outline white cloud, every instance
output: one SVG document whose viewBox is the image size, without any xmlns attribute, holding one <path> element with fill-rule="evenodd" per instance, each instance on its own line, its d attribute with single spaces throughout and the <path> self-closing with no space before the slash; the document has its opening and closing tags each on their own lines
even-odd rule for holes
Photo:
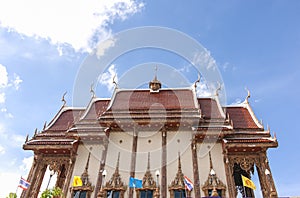
<svg viewBox="0 0 300 198">
<path fill-rule="evenodd" d="M 2 94 L 0 89 L 0 104 L 6 103 L 5 102 L 5 98 L 6 100 L 5 94 L 3 91 Z"/>
<path fill-rule="evenodd" d="M 242 103 L 242 100 L 240 98 L 236 98 L 235 101 L 230 104 L 231 105 L 237 105 Z"/>
<path fill-rule="evenodd" d="M 18 75 L 14 73 L 14 80 L 13 78 L 12 83 L 15 89 L 18 90 L 20 86 L 20 85 L 23 81 L 20 77 L 19 75 L 18 77 Z"/>
<path fill-rule="evenodd" d="M 8 29 L 30 37 L 38 37 L 48 39 L 54 44 L 69 44 L 76 50 L 82 50 L 89 51 L 97 41 L 107 38 L 111 32 L 108 26 L 111 23 L 116 19 L 124 20 L 129 16 L 139 11 L 143 7 L 143 3 L 139 3 L 134 0 L 78 0 L 74 1 L 70 0 L 66 0 L 62 1 L 58 0 L 47 0 L 43 1 L 37 0 L 29 0 L 25 1 L 17 0 L 12 0 L 8 1 L 0 1 L 0 26 L 8 28 Z"/>
<path fill-rule="evenodd" d="M 115 44 L 115 40 L 113 39 L 108 39 L 104 41 L 97 46 L 97 50 L 96 54 L 98 58 L 99 58 L 104 55 L 106 50 L 109 48 L 114 46 Z"/>
<path fill-rule="evenodd" d="M 8 74 L 6 68 L 6 67 L 1 64 L 0 65 L 0 89 L 3 88 L 5 88 L 7 86 L 8 82 Z"/>
<path fill-rule="evenodd" d="M 4 106 L 5 106 L 6 98 L 6 94 L 8 90 L 12 87 L 16 90 L 18 90 L 20 87 L 21 82 L 22 84 L 22 79 L 18 75 L 14 73 L 12 78 L 8 73 L 6 68 L 4 65 L 0 64 L 0 109 L 1 107 L 0 112 L 5 114 L 5 117 L 12 118 L 13 118 L 13 115 L 9 112 L 7 110 Z"/>
<path fill-rule="evenodd" d="M 205 69 L 210 70 L 210 69 L 214 71 L 214 70 L 218 69 L 216 67 L 216 62 L 211 56 L 209 51 L 207 49 L 206 51 L 202 51 L 194 54 L 192 62 L 194 65 L 198 65 L 205 68 Z"/>
<path fill-rule="evenodd" d="M 232 65 L 228 62 L 225 62 L 222 66 L 222 68 L 224 72 L 229 71 L 235 71 L 236 69 L 236 67 Z"/>
<path fill-rule="evenodd" d="M 201 81 L 197 84 L 196 93 L 198 97 L 208 97 L 212 95 L 212 94 L 208 88 L 205 82 Z"/>
<path fill-rule="evenodd" d="M 22 172 L 27 173 L 29 172 L 33 162 L 34 156 L 29 156 L 31 157 L 24 157 L 22 161 L 22 165 L 19 167 Z"/>
<path fill-rule="evenodd" d="M 25 141 L 26 137 L 22 135 L 15 134 L 11 134 L 10 137 L 12 141 L 11 146 L 16 146 L 17 148 L 21 148 Z"/>
<path fill-rule="evenodd" d="M 0 186 L 2 186 L 3 187 L 0 192 L 0 196 L 1 198 L 4 197 L 9 196 L 7 195 L 11 192 L 16 192 L 16 188 L 20 180 L 20 173 L 14 172 L 0 172 L 0 178 L 6 178 L 0 180 Z M 19 196 L 22 190 L 20 189 L 18 189 L 18 194 Z"/>
<path fill-rule="evenodd" d="M 118 83 L 118 79 L 116 69 L 114 64 L 109 67 L 107 72 L 105 72 L 100 76 L 99 77 L 98 82 L 102 85 L 106 86 L 109 91 L 112 92 L 115 86 L 115 84 L 113 82 L 114 79 L 116 83 L 117 81 Z"/>
<path fill-rule="evenodd" d="M 0 145 L 0 155 L 4 154 L 5 152 L 5 148 L 4 147 Z"/>
<path fill-rule="evenodd" d="M 0 180 L 0 186 L 4 186 L 6 188 L 3 188 L 0 192 L 0 198 L 5 197 L 11 192 L 16 192 L 16 188 L 19 182 L 21 176 L 26 179 L 32 165 L 34 155 L 29 157 L 24 157 L 22 161 L 22 163 L 18 168 L 13 171 L 7 172 L 9 171 L 6 171 L 0 170 L 0 178 L 6 178 L 2 180 Z M 19 197 L 20 195 L 23 190 L 19 188 L 17 193 Z M 13 159 L 11 164 L 13 165 L 16 163 L 16 159 Z"/>
</svg>

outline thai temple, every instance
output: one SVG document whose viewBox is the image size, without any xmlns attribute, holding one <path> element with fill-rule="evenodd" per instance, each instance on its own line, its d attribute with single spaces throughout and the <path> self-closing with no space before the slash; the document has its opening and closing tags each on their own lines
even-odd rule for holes
<svg viewBox="0 0 300 198">
<path fill-rule="evenodd" d="M 196 93 L 196 83 L 190 87 L 164 88 L 156 76 L 149 83 L 149 88 L 133 89 L 123 89 L 116 87 L 111 98 L 98 98 L 93 91 L 90 101 L 84 108 L 67 106 L 64 98 L 62 106 L 53 118 L 41 131 L 35 131 L 33 137 L 27 137 L 22 149 L 34 151 L 34 160 L 27 179 L 31 184 L 27 190 L 22 192 L 21 198 L 35 198 L 39 196 L 46 171 L 51 170 L 56 178 L 56 186 L 61 188 L 65 197 L 90 198 L 145 198 L 224 197 L 233 198 L 238 196 L 247 197 L 255 197 L 252 179 L 254 172 L 257 178 L 256 191 L 263 197 L 278 197 L 266 151 L 279 145 L 275 135 L 271 135 L 269 128 L 264 128 L 263 124 L 258 120 L 249 103 L 250 93 L 241 104 L 222 106 L 219 100 L 218 91 L 208 97 L 199 97 Z M 247 178 L 248 184 L 242 179 Z"/>
</svg>

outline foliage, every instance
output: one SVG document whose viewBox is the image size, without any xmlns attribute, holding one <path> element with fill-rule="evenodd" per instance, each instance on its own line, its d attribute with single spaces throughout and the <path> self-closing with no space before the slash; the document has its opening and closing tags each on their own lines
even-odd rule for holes
<svg viewBox="0 0 300 198">
<path fill-rule="evenodd" d="M 15 193 L 9 193 L 9 195 L 5 198 L 17 198 L 17 194 Z"/>
<path fill-rule="evenodd" d="M 62 189 L 58 187 L 55 187 L 51 189 L 47 189 L 42 193 L 40 198 L 55 198 L 62 197 L 63 195 Z"/>
</svg>

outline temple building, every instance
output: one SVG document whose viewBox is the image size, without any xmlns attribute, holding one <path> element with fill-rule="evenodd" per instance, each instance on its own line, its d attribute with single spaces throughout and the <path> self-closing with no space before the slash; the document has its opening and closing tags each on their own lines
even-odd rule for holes
<svg viewBox="0 0 300 198">
<path fill-rule="evenodd" d="M 47 169 L 51 169 L 56 175 L 56 186 L 60 187 L 66 197 L 85 197 L 90 198 L 105 197 L 121 198 L 125 197 L 144 198 L 159 197 L 163 198 L 172 197 L 178 198 L 189 197 L 236 197 L 240 194 L 244 197 L 255 197 L 254 190 L 243 185 L 242 176 L 250 179 L 255 172 L 259 181 L 256 185 L 257 189 L 263 197 L 278 197 L 268 160 L 267 153 L 268 148 L 276 148 L 278 144 L 276 137 L 270 134 L 270 130 L 265 128 L 255 115 L 249 103 L 249 93 L 244 102 L 234 105 L 222 106 L 219 100 L 218 90 L 209 97 L 197 97 L 196 90 L 196 85 L 188 88 L 164 88 L 156 76 L 146 89 L 122 89 L 116 87 L 111 98 L 97 98 L 94 93 L 86 107 L 69 107 L 64 100 L 63 105 L 51 121 L 40 131 L 36 130 L 32 138 L 27 137 L 23 149 L 34 151 L 34 160 L 27 179 L 31 184 L 28 190 L 22 192 L 22 198 L 37 198 Z M 76 185 L 76 179 L 81 181 Z"/>
</svg>

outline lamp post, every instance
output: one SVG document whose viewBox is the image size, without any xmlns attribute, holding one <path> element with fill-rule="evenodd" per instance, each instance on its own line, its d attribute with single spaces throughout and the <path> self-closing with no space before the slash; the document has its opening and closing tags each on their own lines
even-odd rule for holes
<svg viewBox="0 0 300 198">
<path fill-rule="evenodd" d="M 107 171 L 104 169 L 102 173 L 102 189 L 105 183 L 105 178 L 107 174 Z"/>
<path fill-rule="evenodd" d="M 54 170 L 50 170 L 50 177 L 48 181 L 48 183 L 46 189 L 48 189 L 52 176 L 56 173 L 55 172 Z"/>
<path fill-rule="evenodd" d="M 107 170 L 106 172 L 105 168 L 102 172 L 102 182 L 100 191 L 98 193 L 97 198 L 101 198 L 106 197 L 104 195 L 104 191 L 103 190 L 105 182 L 105 178 L 107 174 Z"/>
<path fill-rule="evenodd" d="M 265 174 L 267 178 L 268 182 L 268 186 L 270 186 L 270 190 L 272 191 L 272 185 L 270 185 L 270 174 L 271 174 L 269 170 L 267 169 L 265 169 Z"/>
<path fill-rule="evenodd" d="M 158 198 L 160 197 L 159 190 L 159 178 L 160 174 L 159 170 L 156 170 L 155 174 L 156 176 L 156 187 L 155 196 L 153 197 Z"/>
</svg>

